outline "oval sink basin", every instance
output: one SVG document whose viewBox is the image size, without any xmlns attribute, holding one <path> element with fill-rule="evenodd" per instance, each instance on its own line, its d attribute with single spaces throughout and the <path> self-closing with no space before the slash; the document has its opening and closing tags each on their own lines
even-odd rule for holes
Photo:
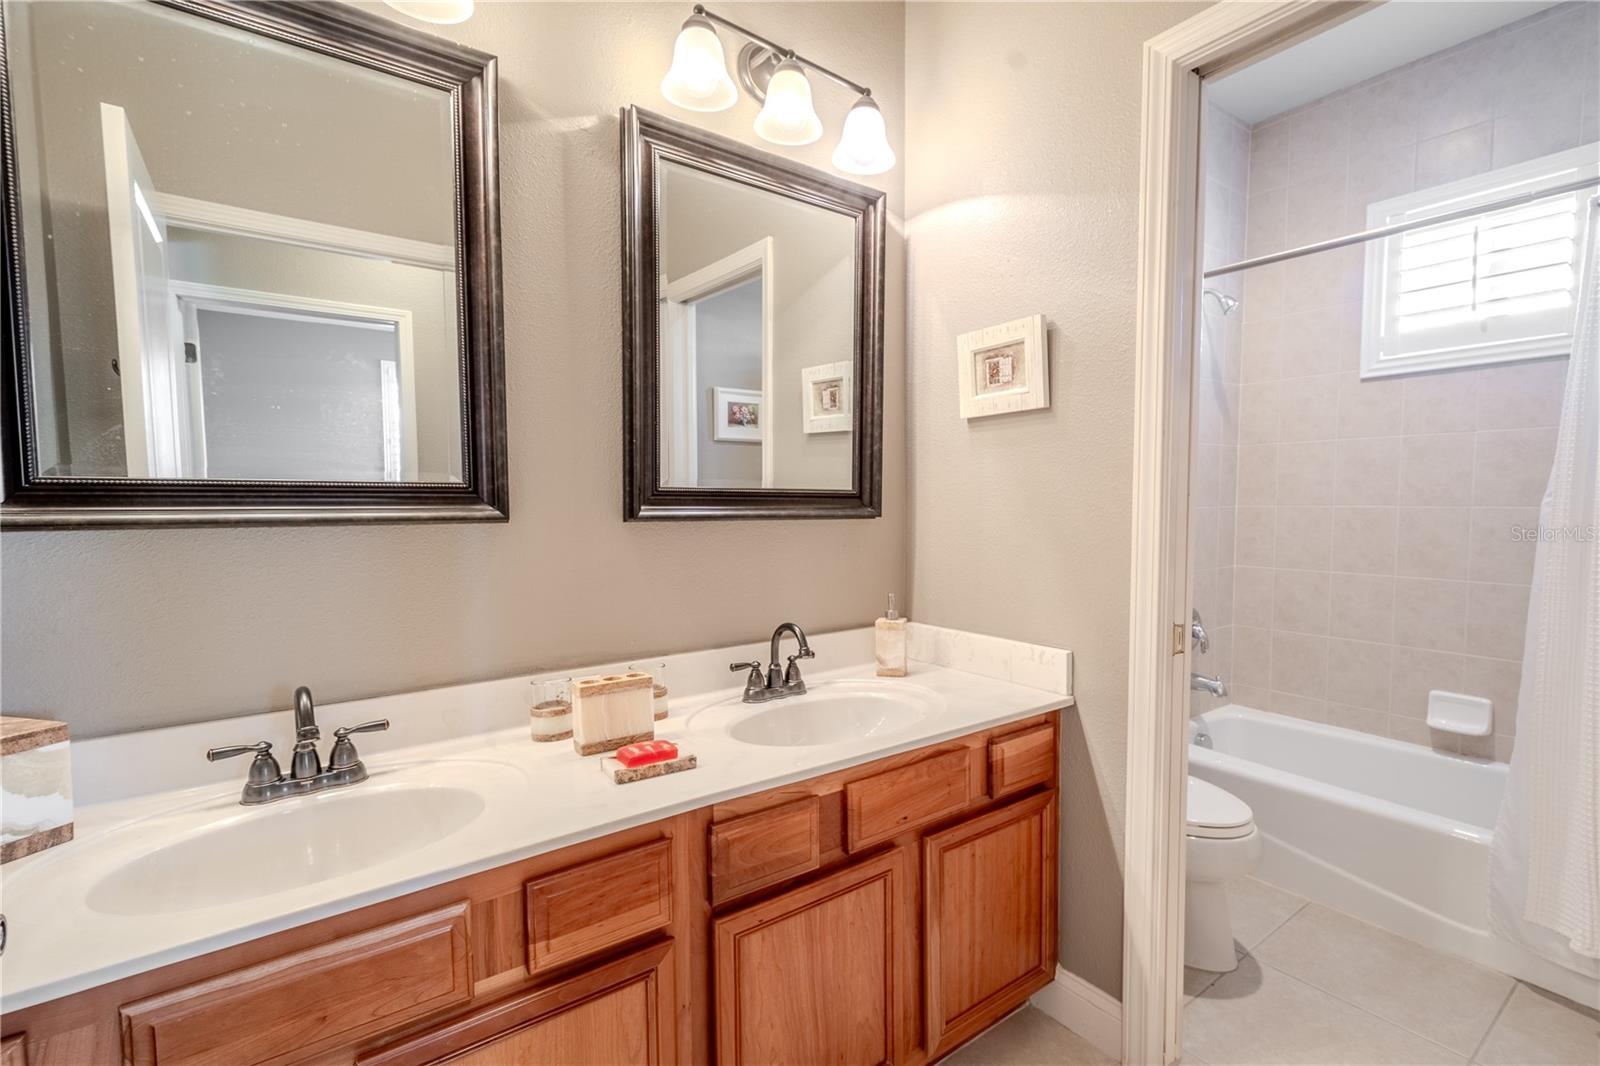
<svg viewBox="0 0 1600 1066">
<path fill-rule="evenodd" d="M 361 870 L 440 841 L 464 828 L 480 815 L 486 806 L 481 794 L 461 787 L 400 785 L 384 788 L 369 783 L 352 786 L 350 791 L 282 801 L 281 807 L 242 808 L 227 821 L 127 862 L 101 879 L 90 891 L 86 901 L 93 910 L 116 915 L 164 914 L 237 902 L 283 892 Z"/>
<path fill-rule="evenodd" d="M 841 682 L 825 683 L 806 695 L 778 700 L 726 727 L 729 736 L 740 742 L 754 745 L 791 747 L 821 745 L 869 738 L 889 734 L 912 725 L 936 711 L 939 697 L 929 691 L 908 686 Z"/>
</svg>

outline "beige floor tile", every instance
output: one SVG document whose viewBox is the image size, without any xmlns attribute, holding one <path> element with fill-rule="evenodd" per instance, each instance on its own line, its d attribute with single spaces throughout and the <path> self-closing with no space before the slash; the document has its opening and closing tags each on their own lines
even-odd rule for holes
<svg viewBox="0 0 1600 1066">
<path fill-rule="evenodd" d="M 1114 1062 L 1078 1034 L 1060 1025 L 1036 1008 L 1026 1007 L 1010 1016 L 942 1061 L 953 1066 L 1096 1066 L 1114 1066 Z"/>
<path fill-rule="evenodd" d="M 1236 944 L 1249 952 L 1299 911 L 1307 903 L 1303 898 L 1254 878 L 1243 878 L 1229 884 L 1229 903 Z"/>
<path fill-rule="evenodd" d="M 1220 975 L 1216 972 L 1201 970 L 1193 967 L 1185 966 L 1184 975 L 1184 997 L 1186 1003 L 1204 992 Z"/>
<path fill-rule="evenodd" d="M 1466 1056 L 1475 1051 L 1514 984 L 1511 978 L 1426 947 L 1314 903 L 1304 908 L 1251 951 L 1264 963 Z"/>
<path fill-rule="evenodd" d="M 1565 1001 L 1527 985 L 1519 983 L 1473 1061 L 1489 1066 L 1534 1066 L 1541 1063 L 1559 1066 L 1593 1066 L 1600 1061 L 1600 1021 Z"/>
<path fill-rule="evenodd" d="M 1294 1063 L 1315 1066 L 1402 1064 L 1463 1064 L 1466 1058 L 1355 1007 L 1247 956 L 1233 973 L 1224 976 L 1185 1008 L 1184 1051 L 1217 1066 L 1289 1066 Z"/>
</svg>

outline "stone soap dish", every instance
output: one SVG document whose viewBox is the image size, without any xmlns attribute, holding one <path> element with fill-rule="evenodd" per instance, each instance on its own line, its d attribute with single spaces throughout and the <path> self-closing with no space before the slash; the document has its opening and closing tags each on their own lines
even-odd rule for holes
<svg viewBox="0 0 1600 1066">
<path fill-rule="evenodd" d="M 4 779 L 0 808 L 3 812 L 3 844 L 0 848 L 0 865 L 69 841 L 73 838 L 73 812 L 68 727 L 62 722 L 13 716 L 0 716 L 0 779 Z"/>
<path fill-rule="evenodd" d="M 666 741 L 652 741 L 627 745 L 601 760 L 602 770 L 617 784 L 625 784 L 691 769 L 697 767 L 697 757 Z"/>
</svg>

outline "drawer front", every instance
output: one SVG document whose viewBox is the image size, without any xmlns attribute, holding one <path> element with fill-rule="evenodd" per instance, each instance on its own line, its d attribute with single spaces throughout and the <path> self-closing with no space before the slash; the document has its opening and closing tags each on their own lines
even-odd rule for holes
<svg viewBox="0 0 1600 1066">
<path fill-rule="evenodd" d="M 393 1028 L 442 1009 L 466 1004 L 471 997 L 467 902 L 462 902 L 130 1004 L 120 1010 L 126 1062 L 132 1066 L 253 1066 L 291 1061 Z"/>
<path fill-rule="evenodd" d="M 888 840 L 900 833 L 964 810 L 972 798 L 968 751 L 954 750 L 845 785 L 847 850 L 854 852 Z"/>
<path fill-rule="evenodd" d="M 531 973 L 538 974 L 667 926 L 671 919 L 671 841 L 663 839 L 533 880 L 526 885 L 527 922 L 529 933 L 528 966 Z"/>
<path fill-rule="evenodd" d="M 813 871 L 819 867 L 821 851 L 819 802 L 815 796 L 799 800 L 712 826 L 709 845 L 713 903 L 718 904 L 757 889 Z"/>
<path fill-rule="evenodd" d="M 989 744 L 989 795 L 998 798 L 1032 786 L 1050 782 L 1055 760 L 1054 730 L 1049 724 L 991 740 Z"/>
</svg>

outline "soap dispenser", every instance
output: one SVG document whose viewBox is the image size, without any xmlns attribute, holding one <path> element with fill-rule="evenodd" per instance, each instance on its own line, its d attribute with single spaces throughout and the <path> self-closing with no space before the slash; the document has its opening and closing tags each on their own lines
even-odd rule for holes
<svg viewBox="0 0 1600 1066">
<path fill-rule="evenodd" d="M 906 621 L 896 610 L 894 593 L 889 593 L 886 615 L 876 620 L 875 645 L 876 671 L 878 676 L 891 677 L 903 677 L 907 675 L 907 640 Z"/>
</svg>

